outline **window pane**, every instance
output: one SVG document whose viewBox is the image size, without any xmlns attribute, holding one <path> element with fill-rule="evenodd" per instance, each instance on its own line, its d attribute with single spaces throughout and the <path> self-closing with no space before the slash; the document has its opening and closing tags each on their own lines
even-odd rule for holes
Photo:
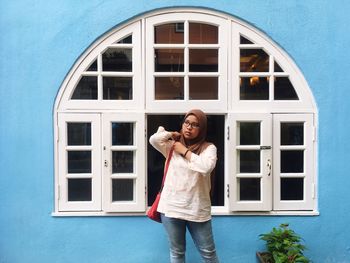
<svg viewBox="0 0 350 263">
<path fill-rule="evenodd" d="M 274 62 L 274 72 L 283 72 L 282 68 L 280 66 L 277 62 Z"/>
<path fill-rule="evenodd" d="M 255 44 L 253 42 L 246 38 L 242 36 L 240 36 L 240 44 Z"/>
<path fill-rule="evenodd" d="M 239 166 L 238 164 L 239 169 L 238 173 L 260 173 L 260 151 L 258 150 L 239 150 L 238 152 L 239 158 L 238 156 Z"/>
<path fill-rule="evenodd" d="M 97 71 L 97 60 L 95 60 L 89 67 L 87 70 L 88 71 Z"/>
<path fill-rule="evenodd" d="M 294 88 L 288 77 L 275 77 L 274 88 L 274 99 L 277 100 L 297 100 L 299 99 L 297 94 L 296 93 Z"/>
<path fill-rule="evenodd" d="M 281 145 L 303 145 L 304 143 L 304 124 L 302 123 L 281 123 Z"/>
<path fill-rule="evenodd" d="M 134 180 L 132 179 L 113 179 L 112 182 L 112 200 L 113 202 L 122 201 L 133 201 L 134 199 Z"/>
<path fill-rule="evenodd" d="M 133 173 L 134 169 L 134 165 L 133 162 L 134 160 L 133 155 L 134 157 L 133 151 L 113 151 L 112 154 L 112 173 Z"/>
<path fill-rule="evenodd" d="M 158 100 L 183 100 L 184 98 L 184 78 L 182 77 L 156 77 L 155 80 L 155 99 Z"/>
<path fill-rule="evenodd" d="M 68 201 L 91 201 L 92 199 L 92 184 L 91 179 L 68 179 Z"/>
<path fill-rule="evenodd" d="M 241 77 L 240 80 L 240 99 L 243 100 L 268 100 L 269 98 L 269 88 L 268 77 L 260 77 L 255 76 L 251 77 Z"/>
<path fill-rule="evenodd" d="M 91 145 L 91 123 L 67 123 L 67 129 L 68 137 L 67 139 L 68 145 Z"/>
<path fill-rule="evenodd" d="M 190 49 L 189 52 L 189 64 L 190 62 L 189 68 L 190 72 L 218 72 L 218 50 L 216 49 Z"/>
<path fill-rule="evenodd" d="M 91 151 L 68 151 L 68 173 L 91 173 Z"/>
<path fill-rule="evenodd" d="M 80 80 L 74 91 L 72 98 L 72 100 L 97 100 L 97 77 L 95 76 L 83 76 Z"/>
<path fill-rule="evenodd" d="M 216 77 L 190 77 L 189 80 L 189 98 L 192 100 L 217 100 L 218 98 L 218 78 Z"/>
<path fill-rule="evenodd" d="M 184 50 L 182 49 L 156 49 L 155 52 L 155 71 L 158 72 L 183 72 L 184 70 Z"/>
<path fill-rule="evenodd" d="M 134 139 L 133 130 L 133 123 L 112 123 L 112 145 L 132 145 L 134 144 L 133 139 Z"/>
<path fill-rule="evenodd" d="M 304 193 L 303 195 L 304 189 L 304 179 L 302 178 L 281 178 L 281 200 L 303 200 L 304 198 Z"/>
<path fill-rule="evenodd" d="M 304 170 L 304 151 L 302 150 L 284 150 L 282 151 L 281 152 L 281 173 L 302 173 Z"/>
<path fill-rule="evenodd" d="M 104 52 L 102 56 L 103 66 L 103 71 L 112 71 L 131 72 L 132 70 L 132 49 L 122 48 L 110 48 Z"/>
<path fill-rule="evenodd" d="M 117 42 L 119 44 L 132 44 L 132 35 L 128 35 L 130 36 L 125 37 Z"/>
<path fill-rule="evenodd" d="M 218 27 L 216 26 L 206 24 L 198 23 L 189 23 L 189 43 L 192 44 L 217 44 L 218 42 Z"/>
<path fill-rule="evenodd" d="M 103 77 L 103 99 L 106 100 L 132 100 L 133 96 L 132 91 L 132 77 Z"/>
<path fill-rule="evenodd" d="M 239 189 L 239 200 L 242 201 L 256 201 L 261 200 L 260 179 L 261 178 L 240 178 L 238 179 Z"/>
<path fill-rule="evenodd" d="M 238 131 L 239 137 L 239 145 L 260 145 L 260 122 L 255 122 L 257 123 L 251 122 L 239 122 L 238 125 L 239 133 Z"/>
<path fill-rule="evenodd" d="M 269 56 L 266 52 L 261 49 L 241 49 L 240 52 L 240 71 L 243 72 L 268 72 L 269 70 Z"/>
<path fill-rule="evenodd" d="M 165 24 L 157 26 L 155 26 L 155 38 L 154 42 L 156 43 L 163 44 L 171 44 L 169 43 L 175 44 L 179 44 L 184 43 L 184 23 L 168 23 L 170 24 Z"/>
</svg>

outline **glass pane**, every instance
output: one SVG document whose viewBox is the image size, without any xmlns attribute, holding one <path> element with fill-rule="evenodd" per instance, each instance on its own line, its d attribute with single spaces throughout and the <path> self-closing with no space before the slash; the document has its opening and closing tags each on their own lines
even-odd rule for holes
<svg viewBox="0 0 350 263">
<path fill-rule="evenodd" d="M 133 96 L 132 91 L 133 91 L 132 86 L 132 77 L 103 77 L 103 99 L 106 100 L 132 100 Z"/>
<path fill-rule="evenodd" d="M 134 199 L 134 180 L 132 179 L 113 179 L 112 182 L 112 200 L 113 202 L 120 201 L 133 201 Z"/>
<path fill-rule="evenodd" d="M 190 72 L 218 72 L 218 50 L 216 49 L 190 49 L 189 52 L 189 64 L 190 62 L 189 68 Z"/>
<path fill-rule="evenodd" d="M 284 150 L 282 151 L 281 152 L 281 173 L 302 173 L 304 170 L 304 151 L 302 150 Z"/>
<path fill-rule="evenodd" d="M 133 145 L 133 137 L 134 139 L 133 130 L 133 123 L 112 123 L 112 145 Z"/>
<path fill-rule="evenodd" d="M 170 24 L 165 24 L 157 26 L 155 26 L 155 38 L 154 42 L 160 44 L 171 44 L 169 43 L 175 44 L 179 44 L 184 43 L 184 23 L 168 23 Z"/>
<path fill-rule="evenodd" d="M 302 178 L 281 178 L 281 200 L 303 200 L 304 198 L 304 179 Z"/>
<path fill-rule="evenodd" d="M 299 99 L 297 94 L 296 94 L 295 90 L 288 77 L 275 77 L 274 90 L 274 99 L 277 100 L 297 100 Z"/>
<path fill-rule="evenodd" d="M 280 66 L 277 62 L 274 62 L 274 72 L 283 72 L 282 68 Z"/>
<path fill-rule="evenodd" d="M 134 169 L 133 167 L 134 167 L 133 161 L 134 161 L 133 155 L 134 155 L 133 151 L 113 151 L 112 154 L 112 173 L 133 173 Z"/>
<path fill-rule="evenodd" d="M 184 78 L 182 77 L 156 77 L 155 80 L 155 99 L 158 100 L 183 100 L 184 98 Z"/>
<path fill-rule="evenodd" d="M 242 36 L 240 36 L 240 44 L 255 44 L 253 42 L 246 38 Z"/>
<path fill-rule="evenodd" d="M 97 60 L 95 60 L 89 67 L 87 70 L 88 71 L 97 71 Z"/>
<path fill-rule="evenodd" d="M 239 133 L 239 145 L 260 145 L 260 122 L 255 122 L 257 123 L 251 122 L 240 122 L 238 123 Z"/>
<path fill-rule="evenodd" d="M 68 201 L 91 201 L 92 199 L 92 183 L 91 179 L 68 179 Z"/>
<path fill-rule="evenodd" d="M 155 71 L 158 72 L 183 72 L 184 70 L 184 50 L 182 49 L 156 49 L 155 52 Z"/>
<path fill-rule="evenodd" d="M 239 169 L 238 173 L 260 173 L 260 150 L 240 150 L 239 149 L 238 154 L 239 166 L 238 164 Z"/>
<path fill-rule="evenodd" d="M 128 35 L 130 36 L 125 37 L 117 42 L 119 44 L 132 44 L 132 35 Z"/>
<path fill-rule="evenodd" d="M 251 77 L 241 77 L 240 80 L 240 99 L 243 100 L 268 100 L 269 98 L 269 81 L 268 77 L 260 77 L 255 76 Z"/>
<path fill-rule="evenodd" d="M 218 27 L 216 26 L 206 24 L 196 23 L 189 23 L 189 43 L 192 44 L 217 44 L 218 42 Z"/>
<path fill-rule="evenodd" d="M 91 145 L 91 123 L 67 123 L 67 132 L 68 136 L 67 137 L 67 141 L 68 145 Z"/>
<path fill-rule="evenodd" d="M 132 70 L 132 49 L 124 48 L 110 48 L 104 52 L 102 56 L 103 66 L 103 71 L 112 71 L 131 72 Z"/>
<path fill-rule="evenodd" d="M 268 72 L 269 70 L 269 56 L 266 52 L 261 49 L 241 49 L 240 52 L 240 71 L 243 72 Z"/>
<path fill-rule="evenodd" d="M 72 100 L 96 100 L 97 98 L 97 76 L 82 76 L 82 77 L 76 87 L 72 96 Z"/>
<path fill-rule="evenodd" d="M 304 123 L 281 123 L 281 145 L 303 145 L 304 143 Z"/>
<path fill-rule="evenodd" d="M 261 200 L 260 179 L 261 178 L 240 178 L 238 179 L 239 187 L 239 200 L 242 201 L 256 201 Z"/>
<path fill-rule="evenodd" d="M 91 151 L 68 151 L 68 173 L 91 173 Z"/>
<path fill-rule="evenodd" d="M 217 100 L 218 98 L 218 78 L 216 77 L 190 77 L 189 80 L 189 98 L 192 100 Z"/>
</svg>

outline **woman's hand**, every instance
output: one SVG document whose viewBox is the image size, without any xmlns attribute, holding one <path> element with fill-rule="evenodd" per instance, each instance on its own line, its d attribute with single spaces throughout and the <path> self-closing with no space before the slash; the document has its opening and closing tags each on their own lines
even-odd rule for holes
<svg viewBox="0 0 350 263">
<path fill-rule="evenodd" d="M 175 131 L 176 132 L 171 132 L 172 134 L 171 138 L 176 141 L 178 141 L 180 139 L 181 135 L 180 133 Z"/>
<path fill-rule="evenodd" d="M 179 154 L 181 155 L 188 160 L 190 160 L 191 154 L 191 153 L 186 146 L 184 146 L 180 141 L 179 143 L 178 141 L 174 143 L 174 151 Z"/>
</svg>

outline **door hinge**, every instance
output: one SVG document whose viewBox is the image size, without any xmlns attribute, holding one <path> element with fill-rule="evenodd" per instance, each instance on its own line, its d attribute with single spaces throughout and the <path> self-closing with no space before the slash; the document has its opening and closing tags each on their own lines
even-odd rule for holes
<svg viewBox="0 0 350 263">
<path fill-rule="evenodd" d="M 61 190 L 60 192 L 61 189 L 59 184 L 58 186 L 58 200 L 60 200 L 61 194 Z"/>
<path fill-rule="evenodd" d="M 316 187 L 314 183 L 312 185 L 312 199 L 315 199 L 316 192 L 315 194 L 316 190 L 315 187 Z"/>
<path fill-rule="evenodd" d="M 230 140 L 230 128 L 231 127 L 227 126 L 227 140 Z"/>
<path fill-rule="evenodd" d="M 231 197 L 230 196 L 230 186 L 231 185 L 227 184 L 227 198 Z"/>
<path fill-rule="evenodd" d="M 55 142 L 59 142 L 60 140 L 60 128 L 61 127 L 57 126 L 57 141 Z"/>
<path fill-rule="evenodd" d="M 312 131 L 313 137 L 313 142 L 317 141 L 316 140 L 316 127 L 313 127 L 313 133 Z"/>
</svg>

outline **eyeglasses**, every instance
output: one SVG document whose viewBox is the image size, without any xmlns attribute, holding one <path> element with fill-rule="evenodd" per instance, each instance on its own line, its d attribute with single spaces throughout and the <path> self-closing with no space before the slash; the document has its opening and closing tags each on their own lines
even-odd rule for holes
<svg viewBox="0 0 350 263">
<path fill-rule="evenodd" d="M 197 129 L 200 127 L 198 123 L 194 123 L 194 122 L 192 123 L 187 120 L 185 121 L 184 121 L 183 125 L 187 128 L 192 127 L 190 128 Z"/>
</svg>

